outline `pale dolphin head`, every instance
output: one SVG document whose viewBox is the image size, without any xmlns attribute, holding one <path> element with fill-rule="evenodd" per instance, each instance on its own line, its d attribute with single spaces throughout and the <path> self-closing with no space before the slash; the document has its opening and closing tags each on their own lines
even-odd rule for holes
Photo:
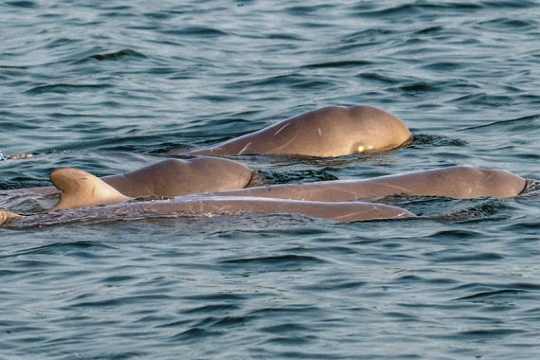
<svg viewBox="0 0 540 360">
<path fill-rule="evenodd" d="M 505 170 L 480 168 L 476 171 L 481 171 L 484 179 L 483 185 L 485 189 L 486 194 L 503 198 L 514 197 L 522 193 L 525 189 L 527 184 L 527 180 L 510 172 Z"/>
</svg>

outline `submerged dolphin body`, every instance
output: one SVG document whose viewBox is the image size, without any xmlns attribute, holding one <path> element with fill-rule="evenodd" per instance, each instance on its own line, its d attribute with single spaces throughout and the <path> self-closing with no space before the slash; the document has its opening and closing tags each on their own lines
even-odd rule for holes
<svg viewBox="0 0 540 360">
<path fill-rule="evenodd" d="M 385 151 L 397 148 L 406 144 L 411 140 L 412 135 L 402 120 L 382 110 L 368 106 L 339 107 L 331 106 L 303 114 L 257 131 L 204 149 L 187 152 L 193 155 L 215 155 L 213 156 L 258 154 L 265 155 L 283 155 L 317 157 L 334 157 L 353 154 Z M 172 154 L 181 154 L 181 151 L 173 151 Z"/>
<path fill-rule="evenodd" d="M 410 218 L 416 216 L 403 208 L 380 204 L 364 202 L 336 202 L 332 203 L 244 197 L 212 197 L 186 196 L 168 200 L 133 202 L 98 207 L 62 210 L 53 211 L 48 213 L 24 216 L 0 210 L 0 226 L 17 229 L 58 225 L 79 222 L 110 222 L 115 221 L 138 220 L 149 218 L 194 217 L 215 216 L 219 215 L 234 216 L 245 214 L 293 214 L 316 218 L 332 220 L 338 222 L 355 222 L 362 221 Z"/>
<path fill-rule="evenodd" d="M 70 168 L 53 171 L 50 179 L 62 192 L 60 201 L 52 212 L 27 216 L 23 216 L 6 211 L 0 211 L 0 225 L 7 228 L 21 228 L 56 225 L 84 221 L 99 222 L 164 217 L 187 217 L 221 215 L 260 214 L 274 214 L 278 213 L 295 214 L 341 222 L 347 222 L 388 219 L 402 219 L 416 216 L 406 210 L 398 207 L 380 204 L 361 202 L 320 202 L 233 196 L 229 197 L 211 196 L 182 196 L 168 200 L 146 201 L 133 201 L 100 179 L 84 171 Z"/>
</svg>

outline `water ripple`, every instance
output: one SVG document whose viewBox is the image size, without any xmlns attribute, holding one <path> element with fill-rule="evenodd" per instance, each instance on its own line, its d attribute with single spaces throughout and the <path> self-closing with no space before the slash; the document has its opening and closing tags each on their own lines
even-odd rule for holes
<svg viewBox="0 0 540 360">
<path fill-rule="evenodd" d="M 106 53 L 92 55 L 86 58 L 79 61 L 78 63 L 82 63 L 93 60 L 102 61 L 116 61 L 120 60 L 124 61 L 127 59 L 134 59 L 141 58 L 143 59 L 147 57 L 141 53 L 131 49 L 122 49 L 122 50 Z"/>
<path fill-rule="evenodd" d="M 92 92 L 96 90 L 111 88 L 111 85 L 107 84 L 51 84 L 47 85 L 42 85 L 34 87 L 26 91 L 27 94 L 32 95 L 38 95 L 46 93 L 66 94 L 70 93 L 79 92 Z"/>
</svg>

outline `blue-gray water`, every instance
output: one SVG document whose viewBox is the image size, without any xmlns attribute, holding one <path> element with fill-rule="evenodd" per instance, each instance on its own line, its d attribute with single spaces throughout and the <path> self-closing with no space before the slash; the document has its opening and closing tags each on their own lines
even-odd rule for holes
<svg viewBox="0 0 540 360">
<path fill-rule="evenodd" d="M 540 2 L 524 0 L 444 1 L 425 0 L 321 2 L 279 1 L 152 1 L 18 0 L 0 3 L 0 150 L 8 154 L 35 153 L 33 160 L 0 162 L 0 188 L 46 185 L 48 173 L 55 167 L 76 166 L 100 175 L 113 174 L 153 162 L 169 149 L 212 144 L 324 105 L 371 104 L 401 116 L 418 136 L 413 146 L 383 155 L 320 160 L 249 157 L 240 159 L 263 172 L 270 182 L 289 182 L 357 178 L 460 164 L 505 168 L 526 177 L 538 177 L 540 155 Z M 394 199 L 390 201 L 429 216 L 468 209 L 472 217 L 449 221 L 372 222 L 343 225 L 288 216 L 159 220 L 101 225 L 74 225 L 37 230 L 0 232 L 0 359 L 139 359 L 536 359 L 540 334 L 540 202 L 536 196 L 507 200 Z"/>
</svg>

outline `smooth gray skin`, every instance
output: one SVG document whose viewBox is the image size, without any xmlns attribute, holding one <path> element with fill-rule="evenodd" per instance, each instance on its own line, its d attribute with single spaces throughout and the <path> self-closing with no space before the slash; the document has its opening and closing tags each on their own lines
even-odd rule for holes
<svg viewBox="0 0 540 360">
<path fill-rule="evenodd" d="M 245 188 L 251 181 L 253 173 L 248 167 L 236 161 L 222 158 L 200 156 L 192 159 L 168 159 L 146 167 L 125 174 L 108 176 L 101 179 L 123 194 L 132 197 L 171 197 L 197 193 L 216 192 Z M 36 187 L 32 188 L 2 191 L 14 195 L 40 195 L 44 196 L 57 194 L 58 190 L 54 187 Z"/>
<path fill-rule="evenodd" d="M 132 172 L 122 175 L 107 176 L 101 179 L 123 194 L 132 197 L 146 197 L 159 196 L 168 197 L 207 192 L 218 192 L 244 188 L 250 183 L 253 173 L 248 167 L 238 162 L 228 159 L 209 157 L 198 157 L 190 160 L 168 159 Z"/>
<path fill-rule="evenodd" d="M 77 209 L 59 210 L 47 213 L 8 219 L 9 213 L 0 211 L 0 225 L 5 228 L 21 229 L 32 227 L 40 227 L 73 223 L 78 222 L 104 222 L 134 220 L 140 220 L 146 218 L 182 217 L 195 217 L 219 215 L 264 214 L 294 214 L 340 222 L 351 222 L 390 219 L 404 219 L 416 216 L 405 209 L 393 206 L 363 202 L 335 202 L 331 203 L 273 199 L 242 197 L 227 197 L 185 196 L 169 200 L 130 202 L 114 205 Z M 2 219 L 7 221 L 2 225 Z"/>
<path fill-rule="evenodd" d="M 368 106 L 338 107 L 333 106 L 306 113 L 278 123 L 256 132 L 245 135 L 205 149 L 187 152 L 192 155 L 211 155 L 216 156 L 257 154 L 266 155 L 279 155 L 321 157 L 334 157 L 359 153 L 377 152 L 391 150 L 407 144 L 411 140 L 412 136 L 406 125 L 398 118 L 382 110 Z M 173 151 L 172 154 L 180 154 L 182 151 Z"/>
<path fill-rule="evenodd" d="M 507 171 L 463 166 L 455 166 L 442 169 L 414 172 L 404 174 L 379 177 L 362 180 L 316 182 L 304 184 L 290 184 L 256 187 L 249 188 L 237 191 L 224 192 L 213 195 L 222 196 L 250 196 L 315 201 L 335 202 L 362 200 L 372 200 L 394 195 L 429 196 L 434 196 L 464 199 L 484 197 L 504 198 L 517 196 L 525 189 L 526 180 Z"/>
</svg>

